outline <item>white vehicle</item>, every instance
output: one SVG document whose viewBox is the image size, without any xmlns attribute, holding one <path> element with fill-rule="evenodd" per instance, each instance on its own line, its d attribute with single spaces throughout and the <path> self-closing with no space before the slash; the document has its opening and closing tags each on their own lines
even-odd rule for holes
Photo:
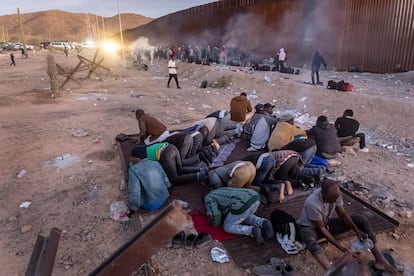
<svg viewBox="0 0 414 276">
<path fill-rule="evenodd" d="M 71 48 L 68 44 L 67 42 L 50 42 L 49 46 L 52 46 L 56 48 L 62 48 L 60 49 L 68 48 L 70 49 Z"/>
</svg>

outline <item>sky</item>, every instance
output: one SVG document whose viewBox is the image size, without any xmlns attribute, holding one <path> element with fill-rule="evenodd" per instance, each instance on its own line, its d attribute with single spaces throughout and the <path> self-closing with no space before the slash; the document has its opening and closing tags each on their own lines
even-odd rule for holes
<svg viewBox="0 0 414 276">
<path fill-rule="evenodd" d="M 155 18 L 177 11 L 204 4 L 212 2 L 216 0 L 1 0 L 0 9 L 0 16 L 2 15 L 17 14 L 17 7 L 20 7 L 20 14 L 50 10 L 59 10 L 76 13 L 91 13 L 106 17 L 112 17 L 118 13 L 117 2 L 119 3 L 119 7 L 120 13 L 133 13 Z"/>
</svg>

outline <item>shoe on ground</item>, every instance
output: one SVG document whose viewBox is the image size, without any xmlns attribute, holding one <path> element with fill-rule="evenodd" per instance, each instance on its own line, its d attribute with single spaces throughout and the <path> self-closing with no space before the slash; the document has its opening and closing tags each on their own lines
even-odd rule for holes
<svg viewBox="0 0 414 276">
<path fill-rule="evenodd" d="M 266 219 L 262 224 L 263 235 L 264 239 L 269 240 L 275 237 L 274 230 L 273 232 L 273 227 L 270 221 Z"/>
<path fill-rule="evenodd" d="M 268 276 L 283 275 L 282 272 L 281 268 L 280 271 L 275 270 L 271 265 L 258 265 L 260 266 L 255 266 L 252 271 L 255 275 L 264 276 Z"/>
<path fill-rule="evenodd" d="M 369 148 L 365 147 L 361 149 L 358 150 L 361 152 L 368 153 L 369 152 Z"/>
<path fill-rule="evenodd" d="M 253 236 L 255 239 L 257 245 L 262 245 L 264 243 L 264 239 L 262 235 L 262 229 L 259 227 L 254 227 L 252 231 Z"/>
</svg>

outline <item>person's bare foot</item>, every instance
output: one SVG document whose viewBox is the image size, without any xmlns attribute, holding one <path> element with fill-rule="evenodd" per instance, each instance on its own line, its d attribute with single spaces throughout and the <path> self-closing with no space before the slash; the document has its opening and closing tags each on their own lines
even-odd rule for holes
<svg viewBox="0 0 414 276">
<path fill-rule="evenodd" d="M 216 139 L 213 139 L 211 143 L 212 146 L 218 151 L 220 147 L 220 146 Z"/>
<path fill-rule="evenodd" d="M 392 266 L 387 262 L 375 262 L 373 266 L 375 269 L 384 271 L 394 274 L 392 275 L 397 275 L 398 271 Z"/>
<path fill-rule="evenodd" d="M 285 181 L 286 185 L 286 190 L 288 195 L 294 194 L 293 193 L 293 189 L 292 185 L 290 181 Z"/>
<path fill-rule="evenodd" d="M 285 183 L 281 183 L 280 185 L 279 196 L 279 202 L 281 203 L 285 200 L 285 196 L 284 196 L 286 184 Z"/>
</svg>

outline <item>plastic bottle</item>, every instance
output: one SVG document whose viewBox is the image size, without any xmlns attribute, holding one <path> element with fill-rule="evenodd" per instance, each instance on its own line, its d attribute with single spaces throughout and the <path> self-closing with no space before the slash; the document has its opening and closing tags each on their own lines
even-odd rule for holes
<svg viewBox="0 0 414 276">
<path fill-rule="evenodd" d="M 21 178 L 22 177 L 26 174 L 26 170 L 22 169 L 22 171 L 21 169 L 17 175 L 17 178 Z"/>
<path fill-rule="evenodd" d="M 362 239 L 357 239 L 352 242 L 351 243 L 351 247 L 355 250 L 359 251 L 370 250 L 374 247 L 374 244 L 372 240 L 368 238 L 367 239 L 361 240 Z"/>
</svg>

